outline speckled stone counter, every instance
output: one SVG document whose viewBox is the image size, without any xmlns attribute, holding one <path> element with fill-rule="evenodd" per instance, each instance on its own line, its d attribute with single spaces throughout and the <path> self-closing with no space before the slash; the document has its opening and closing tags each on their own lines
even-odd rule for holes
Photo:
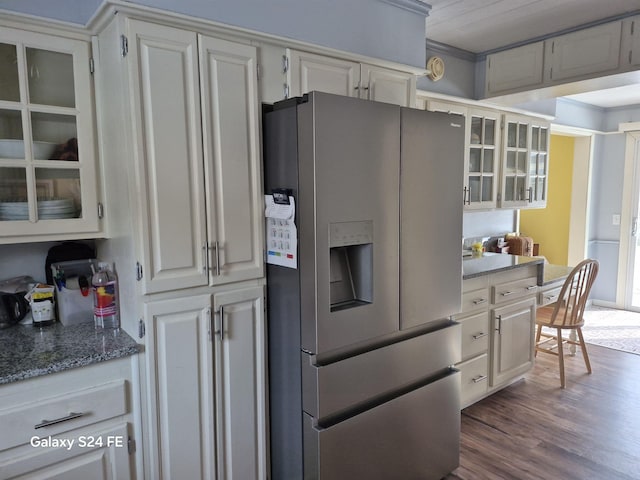
<svg viewBox="0 0 640 480">
<path fill-rule="evenodd" d="M 565 280 L 568 275 L 572 271 L 573 267 L 560 265 L 548 264 L 544 264 L 543 280 L 540 285 L 543 286 L 556 282 Z"/>
<path fill-rule="evenodd" d="M 17 325 L 0 331 L 0 385 L 74 368 L 131 355 L 138 353 L 138 344 L 123 330 L 96 330 L 92 322 L 66 327 L 59 323 L 41 329 L 28 325 Z"/>
<path fill-rule="evenodd" d="M 486 253 L 481 257 L 473 257 L 463 260 L 463 279 L 468 279 L 521 267 L 529 265 L 542 265 L 545 260 L 541 257 L 530 257 L 504 254 Z M 541 268 L 538 268 L 538 285 L 543 281 Z"/>
</svg>

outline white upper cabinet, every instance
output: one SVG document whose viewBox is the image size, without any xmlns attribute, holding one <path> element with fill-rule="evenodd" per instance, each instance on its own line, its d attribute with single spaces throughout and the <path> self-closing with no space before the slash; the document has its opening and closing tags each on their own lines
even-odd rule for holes
<svg viewBox="0 0 640 480">
<path fill-rule="evenodd" d="M 360 63 L 304 52 L 292 50 L 288 50 L 287 82 L 289 86 L 289 97 L 299 96 L 310 91 L 322 91 L 328 93 L 354 97 L 360 96 L 358 90 L 360 75 Z"/>
<path fill-rule="evenodd" d="M 133 145 L 137 157 L 135 193 L 140 210 L 138 219 L 142 245 L 139 252 L 143 293 L 148 293 L 232 282 L 263 276 L 259 133 L 256 52 L 255 47 L 202 36 L 189 31 L 135 20 L 126 20 L 129 43 L 128 63 L 135 137 Z"/>
<path fill-rule="evenodd" d="M 544 42 L 538 42 L 488 55 L 487 59 L 486 80 L 486 95 L 492 95 L 518 89 L 540 86 L 543 80 Z"/>
<path fill-rule="evenodd" d="M 93 96 L 90 69 L 90 46 L 88 42 L 2 27 L 0 31 L 0 243 L 9 243 L 98 236 L 99 231 L 97 181 L 97 162 L 95 153 Z"/>
<path fill-rule="evenodd" d="M 549 125 L 547 122 L 531 119 L 531 145 L 529 153 L 528 172 L 529 208 L 542 208 L 546 207 L 548 195 L 548 182 L 549 150 L 550 134 Z"/>
<path fill-rule="evenodd" d="M 502 156 L 501 193 L 500 206 L 508 208 L 541 208 L 546 207 L 548 179 L 548 161 L 549 123 L 528 117 L 508 114 L 504 118 L 504 132 Z"/>
<path fill-rule="evenodd" d="M 621 20 L 593 27 L 556 37 L 545 41 L 545 55 L 548 59 L 546 63 L 546 76 L 552 81 L 575 79 L 615 70 L 619 67 L 621 40 Z"/>
<path fill-rule="evenodd" d="M 360 87 L 360 98 L 404 106 L 415 106 L 415 98 L 416 80 L 414 75 L 402 72 L 367 64 L 361 64 Z"/>
<path fill-rule="evenodd" d="M 128 55 L 136 139 L 133 146 L 137 151 L 138 202 L 141 213 L 142 247 L 140 252 L 145 293 L 206 285 L 208 281 L 206 263 L 207 243 L 204 176 L 197 46 L 197 35 L 191 32 L 130 19 L 128 23 L 130 48 Z"/>
<path fill-rule="evenodd" d="M 640 66 L 640 15 L 623 20 L 622 25 L 622 45 L 620 63 L 629 67 L 635 67 Z"/>
<path fill-rule="evenodd" d="M 499 180 L 498 174 L 500 165 L 500 128 L 501 112 L 474 108 L 469 108 L 466 118 L 465 137 L 465 170 L 463 200 L 465 210 L 496 208 Z"/>
<path fill-rule="evenodd" d="M 416 84 L 415 75 L 405 72 L 311 53 L 288 49 L 287 54 L 288 64 L 287 71 L 288 97 L 295 97 L 311 91 L 318 91 L 396 104 L 403 106 L 415 106 L 415 94 Z"/>
<path fill-rule="evenodd" d="M 263 276 L 262 241 L 263 204 L 260 167 L 261 163 L 260 145 L 256 47 L 220 40 L 199 35 L 202 106 L 202 120 L 206 183 L 210 284 L 214 285 L 259 277 Z"/>
</svg>

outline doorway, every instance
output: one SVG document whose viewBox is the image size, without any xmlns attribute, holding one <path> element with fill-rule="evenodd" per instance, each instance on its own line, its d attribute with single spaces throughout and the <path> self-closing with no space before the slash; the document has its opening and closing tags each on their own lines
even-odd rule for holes
<svg viewBox="0 0 640 480">
<path fill-rule="evenodd" d="M 624 182 L 620 226 L 620 245 L 618 286 L 616 303 L 627 310 L 640 312 L 640 234 L 639 230 L 640 208 L 640 131 L 626 132 Z"/>
</svg>

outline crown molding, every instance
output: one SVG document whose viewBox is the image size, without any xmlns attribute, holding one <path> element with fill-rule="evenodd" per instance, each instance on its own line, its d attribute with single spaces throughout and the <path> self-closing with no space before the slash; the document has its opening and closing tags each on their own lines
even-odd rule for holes
<svg viewBox="0 0 640 480">
<path fill-rule="evenodd" d="M 426 49 L 434 53 L 443 54 L 457 58 L 475 63 L 477 60 L 477 55 L 471 52 L 455 47 L 442 43 L 427 39 L 426 40 Z"/>
<path fill-rule="evenodd" d="M 427 17 L 432 8 L 432 6 L 420 0 L 378 0 L 380 1 L 411 12 Z"/>
</svg>

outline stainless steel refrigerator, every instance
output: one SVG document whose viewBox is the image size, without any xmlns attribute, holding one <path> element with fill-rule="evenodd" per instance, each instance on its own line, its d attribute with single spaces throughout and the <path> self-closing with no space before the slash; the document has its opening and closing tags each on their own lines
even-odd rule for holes
<svg viewBox="0 0 640 480">
<path fill-rule="evenodd" d="M 459 455 L 459 373 L 452 366 L 460 360 L 460 326 L 450 319 L 461 307 L 461 261 L 464 118 L 316 92 L 265 107 L 263 121 L 265 193 L 289 191 L 296 204 L 295 221 L 298 237 L 297 268 L 267 265 L 267 312 L 269 347 L 269 413 L 271 473 L 272 480 L 323 479 L 439 479 L 457 467 Z"/>
</svg>

